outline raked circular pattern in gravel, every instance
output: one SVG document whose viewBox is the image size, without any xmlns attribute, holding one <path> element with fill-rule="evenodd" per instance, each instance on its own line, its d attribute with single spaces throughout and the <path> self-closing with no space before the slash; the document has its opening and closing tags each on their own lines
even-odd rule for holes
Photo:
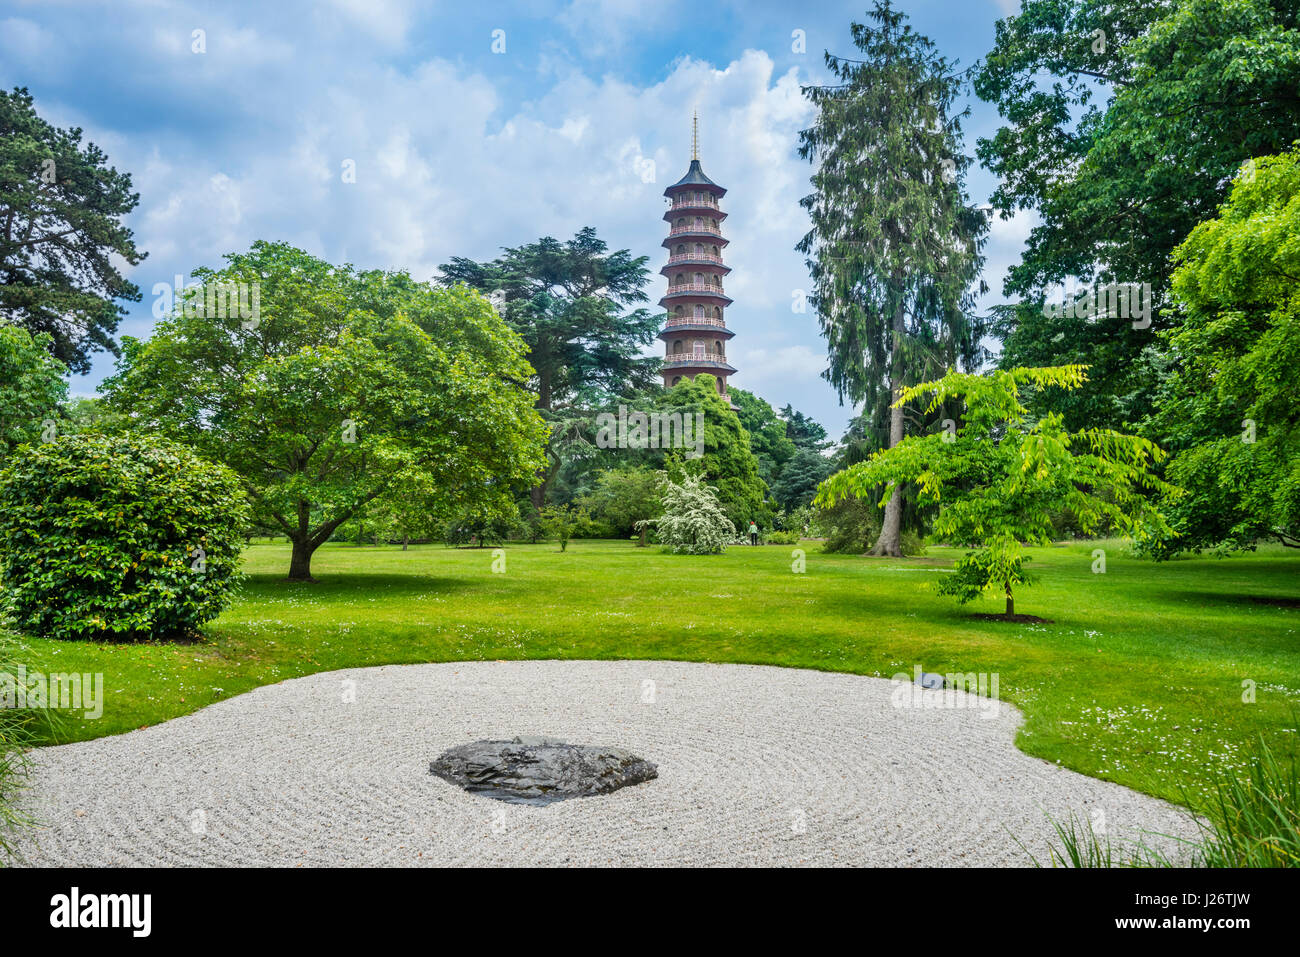
<svg viewBox="0 0 1300 957">
<path fill-rule="evenodd" d="M 925 703 L 951 707 L 896 706 L 912 689 L 883 679 L 771 667 L 651 661 L 518 661 L 391 666 L 324 673 L 263 687 L 161 725 L 114 737 L 38 750 L 25 805 L 45 826 L 17 834 L 19 863 L 63 865 L 1022 865 L 1030 862 L 1021 842 L 1042 861 L 1053 833 L 1047 815 L 1101 822 L 1117 843 L 1141 834 L 1196 835 L 1191 820 L 1168 803 L 1025 756 L 1012 743 L 1022 716 L 1013 708 L 951 692 L 924 692 Z M 571 742 L 625 747 L 658 765 L 658 779 L 607 795 L 532 808 L 471 795 L 429 774 L 429 762 L 451 745 L 521 734 L 551 735 Z"/>
</svg>

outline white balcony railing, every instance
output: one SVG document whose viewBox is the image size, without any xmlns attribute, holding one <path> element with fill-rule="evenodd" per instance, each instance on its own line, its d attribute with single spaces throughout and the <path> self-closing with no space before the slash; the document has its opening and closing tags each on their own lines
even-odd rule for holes
<svg viewBox="0 0 1300 957">
<path fill-rule="evenodd" d="M 704 363 L 725 364 L 726 360 L 725 354 L 710 352 L 701 353 L 684 352 L 680 353 L 670 353 L 665 356 L 664 361 L 666 365 L 692 365 Z"/>
<path fill-rule="evenodd" d="M 721 256 L 716 256 L 710 253 L 687 253 L 683 254 L 672 254 L 667 261 L 667 265 L 672 265 L 680 263 L 695 262 L 707 262 L 720 265 L 724 265 Z"/>
<path fill-rule="evenodd" d="M 670 231 L 670 235 L 693 234 L 706 234 L 719 237 L 719 239 L 722 235 L 720 229 L 709 224 L 703 224 L 699 225 L 691 225 L 673 226 Z"/>
<path fill-rule="evenodd" d="M 679 284 L 671 284 L 666 288 L 669 295 L 688 293 L 705 293 L 724 296 L 723 288 L 720 284 L 700 283 L 683 283 Z"/>
<path fill-rule="evenodd" d="M 724 320 L 711 317 L 673 316 L 666 322 L 666 328 L 678 326 L 702 325 L 720 328 L 726 328 Z"/>
<path fill-rule="evenodd" d="M 673 209 L 700 208 L 720 209 L 719 205 L 716 198 L 707 195 L 702 199 L 680 197 L 674 200 L 669 208 Z"/>
</svg>

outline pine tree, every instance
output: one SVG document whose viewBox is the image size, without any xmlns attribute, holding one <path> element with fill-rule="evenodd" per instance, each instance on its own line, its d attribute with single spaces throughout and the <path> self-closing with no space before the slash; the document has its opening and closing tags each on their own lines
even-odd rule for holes
<svg viewBox="0 0 1300 957">
<path fill-rule="evenodd" d="M 882 429 L 887 416 L 890 448 L 903 440 L 909 410 L 895 402 L 908 385 L 942 373 L 960 361 L 969 369 L 980 361 L 980 323 L 968 316 L 982 259 L 980 252 L 986 223 L 982 212 L 966 204 L 961 179 L 970 160 L 960 153 L 961 120 L 967 113 L 949 115 L 962 82 L 928 38 L 914 32 L 888 2 L 877 2 L 869 17 L 876 25 L 851 24 L 852 38 L 864 59 L 849 59 L 826 53 L 826 63 L 839 85 L 804 88 L 819 112 L 813 126 L 801 133 L 800 155 L 816 164 L 812 193 L 801 201 L 812 217 L 812 229 L 796 247 L 807 255 L 814 288 L 809 298 L 818 312 L 829 353 L 828 381 L 854 404 L 863 403 Z M 902 489 L 891 495 L 873 555 L 901 555 Z"/>
</svg>

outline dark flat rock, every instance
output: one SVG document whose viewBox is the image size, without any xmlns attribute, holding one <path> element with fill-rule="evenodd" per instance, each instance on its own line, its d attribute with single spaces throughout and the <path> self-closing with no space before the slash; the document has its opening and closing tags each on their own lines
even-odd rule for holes
<svg viewBox="0 0 1300 957">
<path fill-rule="evenodd" d="M 431 773 L 472 793 L 514 803 L 544 805 L 569 798 L 599 795 L 657 778 L 657 766 L 621 748 L 570 744 L 557 739 L 535 736 L 521 736 L 509 741 L 480 741 L 454 747 L 441 754 L 430 766 Z"/>
</svg>

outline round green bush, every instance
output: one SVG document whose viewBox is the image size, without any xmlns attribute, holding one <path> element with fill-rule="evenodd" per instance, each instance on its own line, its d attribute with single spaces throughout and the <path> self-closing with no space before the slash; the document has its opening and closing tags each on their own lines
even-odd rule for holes
<svg viewBox="0 0 1300 957">
<path fill-rule="evenodd" d="M 81 434 L 62 437 L 50 443 L 23 446 L 4 460 L 0 475 L 0 607 L 18 630 L 33 636 L 67 639 L 139 640 L 188 636 L 220 613 L 232 598 L 248 502 L 233 471 L 200 458 L 186 447 L 149 436 Z"/>
</svg>

